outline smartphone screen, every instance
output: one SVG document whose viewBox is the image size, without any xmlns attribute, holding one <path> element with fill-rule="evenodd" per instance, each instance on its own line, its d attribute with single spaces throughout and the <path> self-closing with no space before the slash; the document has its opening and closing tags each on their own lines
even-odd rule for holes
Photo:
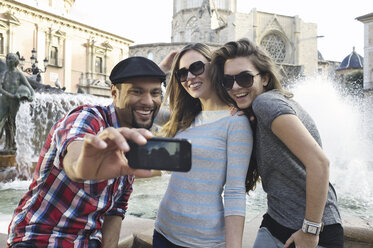
<svg viewBox="0 0 373 248">
<path fill-rule="evenodd" d="M 140 146 L 132 142 L 129 142 L 130 147 L 130 151 L 126 153 L 126 155 L 130 167 L 138 169 L 153 169 L 158 170 L 179 171 L 186 172 L 190 170 L 191 166 L 191 145 L 190 141 L 185 139 L 167 138 L 161 138 L 155 137 L 148 140 L 147 144 Z"/>
</svg>

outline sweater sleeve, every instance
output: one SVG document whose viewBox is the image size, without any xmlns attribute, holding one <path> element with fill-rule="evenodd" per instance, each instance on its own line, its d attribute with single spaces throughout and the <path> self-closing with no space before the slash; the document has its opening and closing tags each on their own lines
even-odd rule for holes
<svg viewBox="0 0 373 248">
<path fill-rule="evenodd" d="M 252 107 L 258 122 L 261 122 L 266 128 L 270 129 L 272 123 L 274 119 L 281 115 L 288 114 L 296 114 L 295 110 L 289 105 L 287 101 L 283 95 L 274 90 L 259 95 L 253 102 Z"/>
<path fill-rule="evenodd" d="M 224 216 L 234 215 L 245 216 L 246 202 L 245 181 L 250 159 L 251 157 L 253 142 L 253 137 L 251 128 L 249 122 L 245 116 L 234 116 L 229 122 L 227 142 L 227 165 L 226 182 L 224 192 Z"/>
</svg>

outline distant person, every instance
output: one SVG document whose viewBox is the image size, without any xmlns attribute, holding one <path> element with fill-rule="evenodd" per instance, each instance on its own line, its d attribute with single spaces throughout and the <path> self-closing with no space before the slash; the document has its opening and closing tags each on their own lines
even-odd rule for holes
<svg viewBox="0 0 373 248">
<path fill-rule="evenodd" d="M 143 57 L 131 57 L 120 62 L 115 66 L 110 75 L 113 103 L 108 106 L 93 106 L 83 105 L 73 110 L 62 119 L 56 123 L 50 132 L 42 151 L 28 192 L 24 195 L 15 211 L 9 227 L 9 231 L 7 243 L 11 248 L 28 247 L 117 247 L 122 220 L 126 211 L 128 200 L 132 191 L 133 175 L 141 177 L 147 177 L 151 175 L 151 171 L 145 170 L 134 170 L 129 167 L 124 154 L 130 149 L 126 140 L 132 140 L 139 144 L 145 144 L 147 139 L 152 137 L 151 133 L 145 129 L 150 128 L 161 104 L 161 84 L 165 79 L 165 75 L 155 63 Z"/>
<path fill-rule="evenodd" d="M 214 52 L 211 63 L 212 69 L 212 81 L 221 82 L 221 88 L 226 90 L 230 97 L 225 99 L 231 101 L 249 117 L 255 115 L 255 121 L 253 125 L 254 137 L 254 144 L 253 155 L 255 168 L 251 168 L 247 180 L 247 189 L 252 189 L 260 175 L 264 191 L 267 193 L 267 212 L 264 216 L 253 247 L 257 248 L 292 247 L 343 247 L 343 230 L 339 211 L 337 205 L 337 198 L 335 190 L 329 182 L 329 161 L 321 147 L 321 140 L 316 125 L 306 111 L 290 97 L 293 95 L 282 88 L 274 62 L 264 51 L 247 39 L 242 39 L 236 42 L 229 42 Z"/>
<path fill-rule="evenodd" d="M 34 97 L 34 91 L 25 76 L 16 68 L 19 63 L 19 58 L 16 54 L 12 53 L 8 53 L 6 57 L 6 62 L 7 68 L 1 73 L 0 78 L 0 138 L 5 129 L 6 137 L 5 146 L 5 150 L 12 151 L 16 150 L 15 136 L 16 132 L 16 116 L 20 106 L 20 101 L 25 100 L 32 101 Z"/>
<path fill-rule="evenodd" d="M 167 86 L 164 102 L 168 100 L 170 113 L 168 121 L 161 130 L 161 134 L 168 137 L 185 138 L 192 141 L 192 166 L 190 172 L 172 172 L 166 192 L 160 204 L 155 224 L 155 229 L 153 239 L 153 247 L 159 248 L 178 247 L 197 247 L 210 248 L 228 247 L 233 248 L 242 246 L 242 239 L 246 206 L 245 187 L 245 179 L 250 159 L 250 153 L 252 146 L 252 135 L 248 120 L 242 116 L 231 116 L 228 103 L 221 98 L 217 89 L 218 82 L 212 81 L 209 73 L 211 52 L 208 46 L 200 43 L 186 45 L 174 58 L 171 71 L 170 80 Z M 165 71 L 166 66 L 161 66 Z"/>
</svg>

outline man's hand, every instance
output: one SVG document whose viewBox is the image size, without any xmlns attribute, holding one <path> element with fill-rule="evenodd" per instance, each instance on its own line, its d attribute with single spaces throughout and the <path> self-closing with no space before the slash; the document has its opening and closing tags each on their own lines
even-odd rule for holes
<svg viewBox="0 0 373 248">
<path fill-rule="evenodd" d="M 64 169 L 66 173 L 72 181 L 95 180 L 105 180 L 125 175 L 134 175 L 137 177 L 151 177 L 151 171 L 147 170 L 131 169 L 124 154 L 130 150 L 127 140 L 131 140 L 140 145 L 146 144 L 147 140 L 152 137 L 151 132 L 145 129 L 116 128 L 110 127 L 97 135 L 87 134 L 86 135 L 83 142 L 73 142 L 68 146 L 66 155 L 64 159 Z"/>
<path fill-rule="evenodd" d="M 287 240 L 284 246 L 284 248 L 290 247 L 289 246 L 293 243 L 295 243 L 295 247 L 298 248 L 316 248 L 319 241 L 319 236 L 315 235 L 309 234 L 304 233 L 302 230 L 298 230 L 297 232 L 293 233 L 291 237 Z"/>
</svg>

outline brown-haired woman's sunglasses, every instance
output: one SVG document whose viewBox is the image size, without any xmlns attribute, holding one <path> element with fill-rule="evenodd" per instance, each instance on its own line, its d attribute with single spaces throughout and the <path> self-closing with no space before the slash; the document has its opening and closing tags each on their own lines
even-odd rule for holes
<svg viewBox="0 0 373 248">
<path fill-rule="evenodd" d="M 260 73 L 260 72 L 254 75 L 251 74 L 247 71 L 243 71 L 236 75 L 224 75 L 222 84 L 225 89 L 227 90 L 231 90 L 233 87 L 235 80 L 239 86 L 246 88 L 248 88 L 252 86 L 254 81 L 254 77 L 262 73 Z"/>
</svg>

